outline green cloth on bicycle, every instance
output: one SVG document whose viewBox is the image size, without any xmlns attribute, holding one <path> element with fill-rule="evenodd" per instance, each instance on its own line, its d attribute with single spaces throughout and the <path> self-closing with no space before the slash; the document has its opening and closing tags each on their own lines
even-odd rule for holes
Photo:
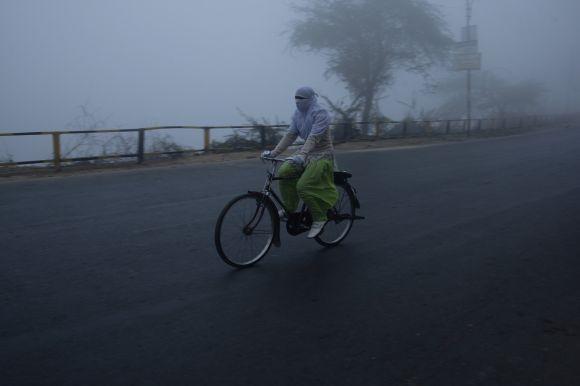
<svg viewBox="0 0 580 386">
<path fill-rule="evenodd" d="M 279 169 L 278 176 L 284 178 L 294 178 L 279 181 L 279 187 L 285 207 L 291 213 L 296 212 L 300 198 L 308 207 L 312 215 L 314 221 L 327 221 L 327 212 L 335 203 L 338 197 L 338 193 L 334 183 L 334 169 L 332 160 L 326 159 L 310 160 L 305 168 L 296 165 L 291 162 L 284 162 Z"/>
</svg>

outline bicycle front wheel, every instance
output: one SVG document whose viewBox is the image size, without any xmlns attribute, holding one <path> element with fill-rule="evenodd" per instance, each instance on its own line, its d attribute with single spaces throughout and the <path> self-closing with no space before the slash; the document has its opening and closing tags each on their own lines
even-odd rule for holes
<svg viewBox="0 0 580 386">
<path fill-rule="evenodd" d="M 219 256 L 228 264 L 240 268 L 251 266 L 257 262 L 267 254 L 273 242 L 274 234 L 274 216 L 271 208 L 260 196 L 245 194 L 235 198 L 227 204 L 219 215 L 215 230 L 215 243 Z"/>
</svg>

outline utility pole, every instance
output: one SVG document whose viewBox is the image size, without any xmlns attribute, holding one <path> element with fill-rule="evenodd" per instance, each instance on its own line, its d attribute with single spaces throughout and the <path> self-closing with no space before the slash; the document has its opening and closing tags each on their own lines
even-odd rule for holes
<svg viewBox="0 0 580 386">
<path fill-rule="evenodd" d="M 453 56 L 454 67 L 455 71 L 467 71 L 466 92 L 467 118 L 465 127 L 468 133 L 470 133 L 472 120 L 472 71 L 481 70 L 481 65 L 482 59 L 481 54 L 478 50 L 477 26 L 471 25 L 472 7 L 475 0 L 466 0 L 466 24 L 461 30 L 461 39 L 455 45 Z"/>
<path fill-rule="evenodd" d="M 468 68 L 467 73 L 467 91 L 466 95 L 467 105 L 467 131 L 469 135 L 471 129 L 472 107 L 471 94 L 472 70 Z M 472 12 L 472 0 L 466 0 L 466 40 L 471 42 L 472 37 L 469 35 L 471 34 L 470 27 Z"/>
</svg>

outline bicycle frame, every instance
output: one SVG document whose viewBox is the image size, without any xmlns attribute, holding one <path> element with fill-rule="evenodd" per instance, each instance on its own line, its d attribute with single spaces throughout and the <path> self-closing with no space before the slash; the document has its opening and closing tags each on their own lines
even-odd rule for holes
<svg viewBox="0 0 580 386">
<path fill-rule="evenodd" d="M 252 224 L 258 224 L 261 219 L 264 212 L 268 206 L 272 207 L 275 220 L 275 245 L 280 246 L 279 233 L 280 219 L 277 208 L 282 208 L 288 219 L 286 226 L 287 231 L 293 236 L 308 230 L 312 221 L 307 206 L 303 202 L 300 212 L 294 213 L 290 213 L 281 199 L 272 188 L 272 181 L 299 179 L 299 177 L 277 177 L 276 172 L 280 163 L 287 161 L 284 159 L 264 157 L 263 160 L 273 162 L 271 167 L 267 172 L 266 179 L 262 191 L 249 191 L 249 193 L 258 196 L 262 198 L 256 212 L 243 231 L 248 232 L 252 232 L 254 227 Z M 346 189 L 350 190 L 355 198 L 355 207 L 360 208 L 356 195 L 356 191 L 348 182 L 348 178 L 350 174 L 341 176 L 340 183 L 344 185 Z M 351 217 L 347 215 L 340 215 L 334 219 L 340 221 Z M 354 220 L 365 219 L 361 216 L 355 216 Z M 339 174 L 345 172 L 335 172 Z"/>
<path fill-rule="evenodd" d="M 271 187 L 273 181 L 286 180 L 297 179 L 300 177 L 293 177 L 287 178 L 277 177 L 276 173 L 279 163 L 285 162 L 285 159 L 271 158 L 264 157 L 263 159 L 268 161 L 272 161 L 272 166 L 267 172 L 267 178 L 261 193 L 267 197 L 271 197 L 284 211 L 288 215 L 289 213 L 283 202 L 273 189 Z"/>
<path fill-rule="evenodd" d="M 283 178 L 276 177 L 276 172 L 278 164 L 283 162 L 286 160 L 271 158 L 264 159 L 272 162 L 272 167 L 267 173 L 266 181 L 262 190 L 260 191 L 248 191 L 248 193 L 260 198 L 258 208 L 257 206 L 256 211 L 249 222 L 244 228 L 244 233 L 250 234 L 259 223 L 263 215 L 265 210 L 272 210 L 271 214 L 274 218 L 274 240 L 273 244 L 277 247 L 280 247 L 281 243 L 280 238 L 280 219 L 276 203 L 288 214 L 288 211 L 279 197 L 271 187 L 273 181 L 278 180 L 282 180 Z"/>
<path fill-rule="evenodd" d="M 222 209 L 216 225 L 214 238 L 218 253 L 225 262 L 236 267 L 247 267 L 254 264 L 264 256 L 272 245 L 281 247 L 280 233 L 281 217 L 282 213 L 285 218 L 285 227 L 289 234 L 295 236 L 311 229 L 313 222 L 312 216 L 306 204 L 303 202 L 301 211 L 290 213 L 280 197 L 273 189 L 272 182 L 279 180 L 296 180 L 300 178 L 297 174 L 290 177 L 277 177 L 278 166 L 287 160 L 271 158 L 262 159 L 273 162 L 266 174 L 266 180 L 261 191 L 249 191 L 234 198 Z M 314 238 L 317 243 L 326 247 L 331 247 L 337 245 L 345 238 L 352 227 L 352 221 L 365 218 L 356 215 L 355 208 L 360 208 L 354 187 L 349 184 L 348 179 L 353 175 L 345 171 L 334 171 L 334 184 L 347 192 L 341 194 L 339 203 L 328 210 L 327 215 L 327 225 L 332 221 L 339 223 L 345 220 L 350 220 L 346 227 L 337 228 L 340 233 L 333 239 L 324 239 L 319 236 Z M 240 251 L 233 250 L 233 255 L 229 251 L 225 252 L 222 246 L 222 228 L 223 222 L 230 209 L 240 201 L 248 202 L 248 198 L 250 202 L 250 207 L 246 207 L 241 216 L 234 216 L 242 219 L 242 230 L 238 227 L 234 228 L 234 233 L 241 230 L 244 235 L 239 236 L 242 242 L 254 234 L 266 236 L 264 247 L 255 255 L 250 256 L 253 260 L 247 260 L 242 255 L 242 262 L 234 254 Z M 348 195 L 349 204 L 348 211 L 342 209 L 343 198 Z M 269 229 L 263 229 L 258 226 L 266 214 L 268 218 L 265 225 Z M 252 218 L 247 219 L 248 211 Z M 331 230 L 329 235 L 335 234 Z"/>
<path fill-rule="evenodd" d="M 283 209 L 286 215 L 290 215 L 288 209 L 284 206 L 283 202 L 271 187 L 272 181 L 297 179 L 300 177 L 287 177 L 289 178 L 276 177 L 276 171 L 279 163 L 287 161 L 284 159 L 267 157 L 263 157 L 262 160 L 271 161 L 272 165 L 271 169 L 267 173 L 267 178 L 262 191 L 260 192 L 251 192 L 254 193 L 259 193 L 265 195 L 266 197 L 273 198 L 276 203 Z M 335 172 L 335 183 L 339 183 L 345 186 L 345 189 L 349 190 L 353 195 L 355 199 L 355 207 L 360 209 L 360 204 L 357 195 L 356 189 L 350 184 L 348 180 L 352 175 L 347 172 Z M 362 216 L 355 216 L 354 219 L 356 220 L 365 219 Z M 304 203 L 300 213 L 304 213 L 306 206 Z"/>
</svg>

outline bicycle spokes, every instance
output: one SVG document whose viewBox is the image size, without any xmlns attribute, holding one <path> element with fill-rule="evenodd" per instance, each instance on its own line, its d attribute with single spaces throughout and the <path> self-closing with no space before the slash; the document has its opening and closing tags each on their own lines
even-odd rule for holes
<svg viewBox="0 0 580 386">
<path fill-rule="evenodd" d="M 243 233 L 247 235 L 250 235 L 254 233 L 255 229 L 259 224 L 264 214 L 265 209 L 265 205 L 257 202 L 256 209 L 253 216 L 252 217 L 249 222 L 245 225 L 243 229 Z"/>
<path fill-rule="evenodd" d="M 316 241 L 325 246 L 332 246 L 337 244 L 344 239 L 352 227 L 355 215 L 354 198 L 348 189 L 343 185 L 335 185 L 339 194 L 336 203 L 328 212 L 328 220 L 321 234 L 316 239 Z"/>
<path fill-rule="evenodd" d="M 229 264 L 239 267 L 251 265 L 265 255 L 272 244 L 274 235 L 274 220 L 266 206 L 259 198 L 251 195 L 242 195 L 228 204 L 218 219 L 216 239 L 216 244 L 221 257 Z"/>
</svg>

